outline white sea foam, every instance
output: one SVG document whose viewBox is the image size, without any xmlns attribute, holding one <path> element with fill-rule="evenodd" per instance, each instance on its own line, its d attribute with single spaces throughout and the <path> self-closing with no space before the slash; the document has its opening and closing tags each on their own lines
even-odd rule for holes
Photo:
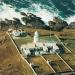
<svg viewBox="0 0 75 75">
<path fill-rule="evenodd" d="M 58 16 L 59 11 L 57 10 L 54 12 L 51 7 L 49 7 L 51 8 L 47 7 L 52 10 L 51 11 L 45 8 L 46 6 L 39 4 L 34 4 L 34 3 L 30 6 L 32 7 L 26 8 L 21 8 L 20 11 L 23 12 L 28 13 L 32 13 L 39 17 L 41 17 L 42 20 L 47 24 L 49 23 L 47 22 L 51 20 L 52 22 L 53 18 L 53 17 Z M 13 20 L 14 17 L 20 19 L 21 23 L 25 25 L 25 24 L 21 19 L 23 16 L 19 13 L 21 12 L 16 12 L 14 7 L 11 6 L 4 3 L 2 4 L 4 5 L 0 5 L 0 19 L 5 20 L 6 18 L 10 20 Z M 75 16 L 71 16 L 65 19 L 68 23 L 75 21 Z M 42 6 L 43 6 L 43 7 L 42 8 Z"/>
<path fill-rule="evenodd" d="M 75 15 L 73 16 L 69 16 L 71 17 L 66 18 L 67 23 L 70 24 L 71 22 L 75 22 Z"/>
<path fill-rule="evenodd" d="M 34 4 L 36 3 L 32 4 L 30 8 L 22 8 L 19 10 L 26 13 L 30 13 L 29 12 L 34 14 L 39 17 L 41 17 L 42 20 L 47 24 L 48 24 L 48 21 L 53 20 L 54 15 L 55 16 L 58 16 L 58 12 L 56 11 L 57 12 L 53 12 L 52 8 L 51 11 L 51 12 L 45 8 L 44 7 L 46 7 L 42 5 L 40 4 Z M 41 7 L 43 6 L 43 8 Z"/>
<path fill-rule="evenodd" d="M 5 20 L 6 18 L 10 20 L 13 20 L 14 17 L 20 19 L 20 20 L 24 25 L 24 22 L 22 22 L 21 17 L 23 17 L 20 13 L 15 11 L 15 8 L 13 8 L 9 5 L 6 5 L 4 2 L 3 4 L 0 8 L 1 9 L 0 12 L 0 19 Z"/>
<path fill-rule="evenodd" d="M 72 0 L 72 2 L 75 6 L 75 0 Z"/>
</svg>

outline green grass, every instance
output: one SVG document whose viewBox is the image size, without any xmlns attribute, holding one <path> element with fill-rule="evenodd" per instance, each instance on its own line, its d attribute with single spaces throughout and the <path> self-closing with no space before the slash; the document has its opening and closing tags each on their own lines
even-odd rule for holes
<svg viewBox="0 0 75 75">
<path fill-rule="evenodd" d="M 73 44 L 69 43 L 69 44 L 65 46 L 72 51 L 74 54 L 75 52 L 75 43 Z"/>
<path fill-rule="evenodd" d="M 59 42 L 58 39 L 54 36 L 42 36 L 39 38 L 50 42 Z"/>
<path fill-rule="evenodd" d="M 19 47 L 23 44 L 32 43 L 33 41 L 33 37 L 28 36 L 26 37 L 19 37 L 18 39 L 14 39 L 15 42 L 18 47 Z M 45 40 L 49 42 L 59 42 L 57 38 L 54 36 L 49 37 L 51 36 L 40 36 L 39 38 L 43 40 Z"/>
<path fill-rule="evenodd" d="M 18 46 L 22 46 L 20 45 L 30 43 L 34 40 L 29 36 L 20 38 L 14 40 Z"/>
<path fill-rule="evenodd" d="M 62 40 L 63 43 L 66 44 L 66 46 L 73 49 L 75 49 L 75 40 Z M 67 43 L 67 44 L 66 44 Z"/>
<path fill-rule="evenodd" d="M 62 54 L 61 57 L 72 67 L 75 71 L 75 56 L 72 54 Z"/>
<path fill-rule="evenodd" d="M 74 48 L 75 50 L 75 43 L 73 44 L 68 44 L 67 46 L 71 48 Z"/>
<path fill-rule="evenodd" d="M 15 41 L 18 45 L 30 43 L 33 41 L 33 37 L 27 36 L 28 37 L 23 37 L 16 39 L 14 39 Z M 45 40 L 51 42 L 58 42 L 58 39 L 54 36 L 50 36 L 52 37 L 48 36 L 40 36 L 40 39 Z"/>
<path fill-rule="evenodd" d="M 75 40 L 62 40 L 62 41 L 69 50 L 70 48 L 70 52 L 71 50 L 74 54 L 75 52 Z"/>
</svg>

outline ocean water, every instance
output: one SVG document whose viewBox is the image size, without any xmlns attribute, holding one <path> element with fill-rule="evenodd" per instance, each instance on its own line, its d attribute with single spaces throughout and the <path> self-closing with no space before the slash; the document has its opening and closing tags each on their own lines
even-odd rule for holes
<svg viewBox="0 0 75 75">
<path fill-rule="evenodd" d="M 21 21 L 22 14 L 21 16 L 20 12 L 31 13 L 32 13 L 38 16 L 39 17 L 41 17 L 43 21 L 47 24 L 48 24 L 48 21 L 53 19 L 54 16 L 59 17 L 65 20 L 69 23 L 73 21 L 75 21 L 75 0 L 0 0 L 0 19 L 4 19 L 2 20 L 6 19 L 4 18 L 13 19 L 13 17 L 19 18 Z"/>
</svg>

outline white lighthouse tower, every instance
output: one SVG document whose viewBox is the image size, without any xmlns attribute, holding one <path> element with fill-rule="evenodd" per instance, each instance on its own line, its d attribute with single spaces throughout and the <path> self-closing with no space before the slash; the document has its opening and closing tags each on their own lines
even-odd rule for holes
<svg viewBox="0 0 75 75">
<path fill-rule="evenodd" d="M 39 35 L 37 31 L 34 33 L 34 41 L 32 42 L 36 43 L 39 42 Z"/>
</svg>

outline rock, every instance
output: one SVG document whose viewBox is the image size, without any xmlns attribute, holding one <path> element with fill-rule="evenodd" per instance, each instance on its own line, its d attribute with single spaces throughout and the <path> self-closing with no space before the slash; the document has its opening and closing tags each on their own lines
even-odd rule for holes
<svg viewBox="0 0 75 75">
<path fill-rule="evenodd" d="M 13 18 L 15 22 L 15 25 L 20 25 L 18 26 L 22 25 L 21 21 L 17 18 Z"/>
<path fill-rule="evenodd" d="M 14 27 L 15 28 L 19 28 L 21 25 L 22 27 L 22 25 L 19 19 L 17 18 L 13 18 L 13 20 L 11 20 L 5 19 L 5 21 L 1 20 L 0 23 L 0 29 L 3 29 L 8 28 L 6 29 Z"/>
<path fill-rule="evenodd" d="M 7 23 L 6 22 L 1 20 L 0 23 L 0 28 L 1 30 L 7 26 Z"/>
<path fill-rule="evenodd" d="M 67 22 L 57 17 L 54 17 L 53 21 L 49 21 L 49 26 L 48 26 L 43 22 L 45 21 L 41 21 L 43 20 L 39 17 L 38 17 L 35 15 L 31 13 L 27 13 L 27 14 L 23 12 L 20 12 L 22 13 L 20 14 L 24 16 L 21 18 L 24 23 L 26 24 L 25 27 L 28 27 L 40 29 L 44 29 L 49 30 L 49 29 L 57 31 L 61 31 L 62 30 L 67 26 L 68 26 Z M 4 21 L 1 20 L 0 23 L 0 29 L 1 29 L 7 26 L 8 29 L 8 27 L 11 28 L 11 27 L 18 28 L 20 27 L 24 24 L 22 23 L 21 22 L 18 18 L 13 18 L 13 20 L 4 19 L 6 20 Z M 72 25 L 74 24 L 73 22 Z"/>
<path fill-rule="evenodd" d="M 21 12 L 21 15 L 26 16 L 27 16 L 27 14 L 23 12 Z"/>
<path fill-rule="evenodd" d="M 69 29 L 75 29 L 75 22 L 71 22 L 67 27 Z"/>
<path fill-rule="evenodd" d="M 53 30 L 55 26 L 56 23 L 52 21 L 49 21 L 49 26 L 51 30 Z"/>
<path fill-rule="evenodd" d="M 51 29 L 55 31 L 59 31 L 63 30 L 67 25 L 68 27 L 68 23 L 65 21 L 57 17 L 54 17 L 53 21 L 49 21 L 49 25 Z"/>
<path fill-rule="evenodd" d="M 45 24 L 41 19 L 41 18 L 36 16 L 36 15 L 29 13 L 27 13 L 27 16 L 23 17 L 22 18 L 22 19 L 25 23 L 27 27 L 38 28 L 42 28 L 46 29 L 50 27 L 46 25 Z"/>
</svg>

